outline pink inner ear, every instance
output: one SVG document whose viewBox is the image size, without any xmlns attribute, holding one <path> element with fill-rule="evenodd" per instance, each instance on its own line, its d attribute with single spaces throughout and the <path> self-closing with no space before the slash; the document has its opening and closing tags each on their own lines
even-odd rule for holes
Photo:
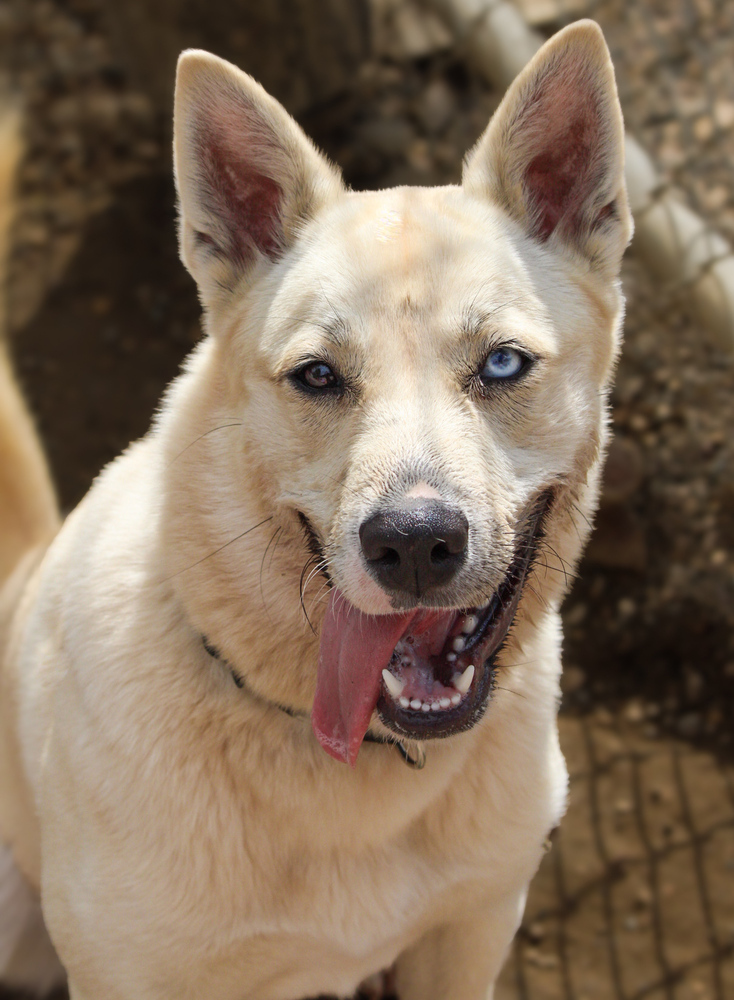
<svg viewBox="0 0 734 1000">
<path fill-rule="evenodd" d="M 592 88 L 592 82 L 585 73 L 561 71 L 553 75 L 549 74 L 531 98 L 519 125 L 520 130 L 528 129 L 532 136 L 529 144 L 534 153 L 524 172 L 524 189 L 532 207 L 538 236 L 546 240 L 560 224 L 571 236 L 579 231 L 584 221 L 584 208 L 601 181 L 601 160 L 598 154 L 602 128 L 598 100 Z"/>
<path fill-rule="evenodd" d="M 197 140 L 202 174 L 204 203 L 207 210 L 216 216 L 228 237 L 228 246 L 218 248 L 239 265 L 249 262 L 255 249 L 272 259 L 277 258 L 284 247 L 284 234 L 281 220 L 282 188 L 266 171 L 269 156 L 273 159 L 281 152 L 274 137 L 264 134 L 252 120 L 249 108 L 243 108 L 241 113 L 211 115 L 214 121 L 202 122 L 197 130 Z M 206 236 L 204 242 L 216 242 Z"/>
</svg>

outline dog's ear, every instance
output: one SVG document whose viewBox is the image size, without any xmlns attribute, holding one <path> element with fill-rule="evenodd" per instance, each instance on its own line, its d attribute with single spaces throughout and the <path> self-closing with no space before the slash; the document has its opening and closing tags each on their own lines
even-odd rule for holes
<svg viewBox="0 0 734 1000">
<path fill-rule="evenodd" d="M 180 247 L 182 260 L 198 284 L 203 303 L 209 307 L 228 293 L 258 262 L 278 260 L 296 238 L 299 229 L 320 207 L 343 190 L 339 174 L 317 151 L 289 114 L 253 79 L 229 63 L 203 51 L 191 50 L 182 53 L 178 65 L 174 119 L 174 164 L 180 207 Z"/>
<path fill-rule="evenodd" d="M 622 254 L 631 236 L 632 226 L 624 180 L 624 130 L 611 59 L 601 31 L 595 22 L 587 20 L 570 25 L 545 44 L 512 84 L 482 137 L 466 159 L 463 185 L 468 194 L 488 198 L 508 211 L 535 239 L 552 244 L 569 246 L 584 255 L 594 268 L 612 276 L 617 273 Z"/>
</svg>

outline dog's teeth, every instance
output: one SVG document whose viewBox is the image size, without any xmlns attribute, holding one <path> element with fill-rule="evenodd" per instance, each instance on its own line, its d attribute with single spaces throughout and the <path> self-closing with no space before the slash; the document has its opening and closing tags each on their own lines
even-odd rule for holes
<svg viewBox="0 0 734 1000">
<path fill-rule="evenodd" d="M 440 709 L 440 705 L 439 701 L 434 701 L 430 706 L 432 711 L 437 711 Z"/>
<path fill-rule="evenodd" d="M 383 669 L 382 676 L 386 687 L 393 699 L 398 700 L 402 694 L 406 682 L 400 680 L 396 677 L 387 669 Z"/>
<path fill-rule="evenodd" d="M 451 699 L 447 697 L 445 697 L 440 699 L 440 707 L 444 709 L 445 709 L 449 707 L 451 703 Z"/>
<path fill-rule="evenodd" d="M 458 655 L 454 652 L 450 652 L 446 654 L 446 658 L 448 662 L 452 662 L 456 661 Z"/>
<path fill-rule="evenodd" d="M 466 635 L 471 634 L 476 628 L 478 624 L 479 619 L 473 615 L 469 615 L 466 619 L 462 627 L 462 632 Z"/>
<path fill-rule="evenodd" d="M 402 708 L 406 709 L 410 706 L 410 702 L 408 698 L 404 696 L 399 698 L 399 703 Z"/>
<path fill-rule="evenodd" d="M 460 636 L 456 636 L 453 640 L 452 644 L 453 648 L 457 653 L 463 651 L 465 647 L 466 643 L 464 638 Z"/>
<path fill-rule="evenodd" d="M 461 695 L 458 693 L 452 696 L 450 700 L 452 705 L 454 706 L 458 705 L 461 700 Z"/>
<path fill-rule="evenodd" d="M 430 711 L 432 709 L 431 708 L 430 704 L 426 703 L 422 703 L 421 706 L 421 710 L 426 713 Z"/>
<path fill-rule="evenodd" d="M 475 672 L 475 668 L 473 664 L 469 664 L 462 674 L 454 674 L 453 683 L 458 692 L 463 695 L 467 693 L 471 685 Z"/>
<path fill-rule="evenodd" d="M 414 710 L 418 710 L 421 708 L 421 704 L 420 700 L 416 699 L 412 699 L 410 702 L 410 707 Z"/>
</svg>

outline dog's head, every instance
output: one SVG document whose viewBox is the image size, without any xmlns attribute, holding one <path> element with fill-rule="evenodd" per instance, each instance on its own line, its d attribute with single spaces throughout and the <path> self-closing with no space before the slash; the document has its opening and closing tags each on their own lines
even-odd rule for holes
<svg viewBox="0 0 734 1000">
<path fill-rule="evenodd" d="M 391 731 L 413 738 L 450 735 L 477 721 L 490 693 L 491 664 L 518 610 L 536 552 L 552 538 L 572 565 L 581 545 L 563 534 L 572 503 L 593 506 L 607 388 L 618 348 L 620 311 L 618 271 L 632 229 L 623 179 L 623 127 L 609 54 L 597 25 L 583 21 L 554 36 L 520 75 L 466 161 L 462 185 L 434 189 L 402 188 L 376 193 L 351 193 L 284 110 L 247 75 L 207 53 L 187 52 L 179 62 L 175 138 L 183 260 L 197 282 L 220 365 L 221 414 L 240 428 L 218 452 L 216 476 L 226 495 L 247 497 L 247 509 L 281 530 L 297 578 L 308 554 L 329 595 L 313 618 L 322 633 L 312 718 L 317 736 L 330 754 L 353 763 L 375 708 Z M 225 568 L 230 580 L 250 572 L 232 552 Z M 545 588 L 553 601 L 564 588 L 557 581 Z"/>
</svg>

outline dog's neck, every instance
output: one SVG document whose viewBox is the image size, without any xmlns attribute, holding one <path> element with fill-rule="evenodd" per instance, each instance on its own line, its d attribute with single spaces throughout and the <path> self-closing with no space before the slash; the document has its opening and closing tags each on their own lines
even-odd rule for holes
<svg viewBox="0 0 734 1000">
<path fill-rule="evenodd" d="M 280 710 L 292 718 L 308 720 L 307 714 L 277 702 L 267 700 L 248 688 L 245 680 L 228 661 L 223 658 L 218 649 L 209 642 L 206 636 L 202 636 L 201 641 L 206 652 L 229 672 L 235 685 L 249 697 L 265 703 L 270 707 Z M 426 752 L 420 744 L 415 744 L 412 754 L 404 742 L 396 738 L 383 737 L 368 731 L 364 737 L 364 741 L 382 745 L 394 747 L 408 766 L 418 770 L 423 769 L 426 762 Z"/>
</svg>

